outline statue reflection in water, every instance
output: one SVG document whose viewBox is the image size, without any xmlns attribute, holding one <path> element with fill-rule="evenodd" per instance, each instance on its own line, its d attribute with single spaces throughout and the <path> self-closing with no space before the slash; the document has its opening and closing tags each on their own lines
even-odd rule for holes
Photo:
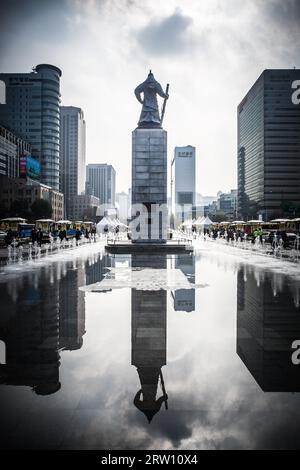
<svg viewBox="0 0 300 470">
<path fill-rule="evenodd" d="M 137 369 L 141 387 L 136 394 L 134 400 L 134 404 L 138 409 L 144 413 L 150 423 L 155 415 L 159 412 L 163 403 L 165 404 L 165 409 L 168 410 L 168 396 L 166 392 L 162 371 L 162 367 L 166 364 L 166 306 L 167 292 L 164 290 L 142 290 L 132 289 L 132 324 L 131 328 L 132 340 L 132 363 Z M 154 257 L 150 255 L 132 255 L 132 268 L 153 268 L 166 269 L 166 256 L 158 257 Z"/>
</svg>

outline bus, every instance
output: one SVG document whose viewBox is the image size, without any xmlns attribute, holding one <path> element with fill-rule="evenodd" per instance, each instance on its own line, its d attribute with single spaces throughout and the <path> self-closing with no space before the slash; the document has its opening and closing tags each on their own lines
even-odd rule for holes
<svg viewBox="0 0 300 470">
<path fill-rule="evenodd" d="M 12 232 L 16 235 L 17 235 L 19 228 L 19 224 L 24 224 L 26 223 L 26 219 L 17 217 L 13 217 L 11 218 L 7 218 L 1 219 L 0 224 L 0 229 L 7 233 L 8 230 L 12 230 Z"/>
<path fill-rule="evenodd" d="M 51 237 L 56 235 L 55 234 L 55 221 L 51 219 L 39 219 L 35 221 L 35 226 L 37 230 L 41 229 L 42 233 L 42 243 L 50 243 Z"/>
<path fill-rule="evenodd" d="M 55 223 L 55 228 L 57 233 L 59 234 L 60 231 L 65 231 L 66 233 L 66 237 L 67 239 L 74 238 L 76 233 L 76 229 L 74 228 L 75 224 L 73 224 L 73 222 L 69 220 L 60 220 L 56 222 Z"/>
</svg>

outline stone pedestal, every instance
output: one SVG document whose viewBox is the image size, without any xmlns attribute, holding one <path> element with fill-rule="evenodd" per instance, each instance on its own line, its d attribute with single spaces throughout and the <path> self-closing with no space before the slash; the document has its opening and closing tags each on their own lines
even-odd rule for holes
<svg viewBox="0 0 300 470">
<path fill-rule="evenodd" d="M 165 243 L 167 239 L 167 132 L 162 129 L 147 129 L 137 128 L 132 134 L 132 205 L 141 204 L 145 206 L 148 210 L 148 218 L 140 218 L 141 222 L 140 232 L 136 233 L 133 229 L 132 236 L 132 241 L 136 243 Z M 132 214 L 135 215 L 134 209 Z"/>
</svg>

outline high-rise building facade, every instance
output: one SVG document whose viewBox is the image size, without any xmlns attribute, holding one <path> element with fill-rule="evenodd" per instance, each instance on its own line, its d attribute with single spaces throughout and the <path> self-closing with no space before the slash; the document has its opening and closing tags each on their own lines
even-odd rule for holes
<svg viewBox="0 0 300 470">
<path fill-rule="evenodd" d="M 65 195 L 65 201 L 66 217 L 71 219 L 75 218 L 72 210 L 74 197 L 81 194 L 85 191 L 86 173 L 86 141 L 84 112 L 79 108 L 71 106 L 62 106 L 60 109 L 60 191 Z"/>
<path fill-rule="evenodd" d="M 106 204 L 112 207 L 116 206 L 115 205 L 115 198 L 116 190 L 115 183 L 116 175 L 115 170 L 112 165 L 104 164 L 87 164 L 87 182 L 92 191 L 93 195 L 100 199 L 101 204 Z"/>
<path fill-rule="evenodd" d="M 182 222 L 184 219 L 184 208 L 190 207 L 189 213 L 192 207 L 196 205 L 196 170 L 195 166 L 196 162 L 196 151 L 195 147 L 189 145 L 184 147 L 175 147 L 174 156 L 172 163 L 172 192 L 173 206 L 175 206 L 175 218 L 178 222 Z"/>
<path fill-rule="evenodd" d="M 216 203 L 217 211 L 222 214 L 223 214 L 228 218 L 232 220 L 236 219 L 237 197 L 237 190 L 232 189 L 229 193 L 220 193 L 218 196 L 217 205 Z"/>
<path fill-rule="evenodd" d="M 118 218 L 123 222 L 127 223 L 129 217 L 130 205 L 130 201 L 129 194 L 124 192 L 120 192 L 122 193 L 116 193 L 116 204 L 118 212 Z"/>
<path fill-rule="evenodd" d="M 31 152 L 31 148 L 29 144 L 23 140 L 17 137 L 11 132 L 1 126 L 0 127 L 0 175 L 6 176 L 10 178 L 15 178 L 19 177 L 20 158 L 30 154 Z"/>
<path fill-rule="evenodd" d="M 300 79 L 300 70 L 293 70 L 265 70 L 247 94 L 238 107 L 238 210 L 239 218 L 248 219 L 260 216 L 267 220 L 285 215 L 295 215 L 300 213 L 300 104 L 293 98 Z"/>
<path fill-rule="evenodd" d="M 53 65 L 41 64 L 35 67 L 31 73 L 4 73 L 0 74 L 0 81 L 5 82 L 5 102 L 0 105 L 0 124 L 21 138 L 30 143 L 32 150 L 32 156 L 38 160 L 41 166 L 41 182 L 51 187 L 56 190 L 59 190 L 59 135 L 60 115 L 59 111 L 60 95 L 60 84 L 61 70 Z"/>
<path fill-rule="evenodd" d="M 77 195 L 73 197 L 71 205 L 71 211 L 72 215 L 71 220 L 78 221 L 87 220 L 92 221 L 96 221 L 97 212 L 100 210 L 100 200 L 96 196 L 85 194 L 80 194 L 82 195 Z"/>
<path fill-rule="evenodd" d="M 64 218 L 64 199 L 63 194 L 48 186 L 42 184 L 38 181 L 27 177 L 25 178 L 10 178 L 0 174 L 0 207 L 2 214 L 6 213 L 5 217 L 12 216 L 12 206 L 15 201 L 20 200 L 26 202 L 29 210 L 35 201 L 42 199 L 48 201 L 52 208 L 52 218 L 55 220 L 60 220 Z"/>
</svg>

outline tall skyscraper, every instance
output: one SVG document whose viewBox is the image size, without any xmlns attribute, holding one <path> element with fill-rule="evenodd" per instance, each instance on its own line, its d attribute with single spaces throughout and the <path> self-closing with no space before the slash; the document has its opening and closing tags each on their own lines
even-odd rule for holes
<svg viewBox="0 0 300 470">
<path fill-rule="evenodd" d="M 130 201 L 129 195 L 128 193 L 122 192 L 116 194 L 116 204 L 118 211 L 118 218 L 123 222 L 127 223 L 129 216 L 130 206 L 131 199 Z"/>
<path fill-rule="evenodd" d="M 73 202 L 75 196 L 83 193 L 85 189 L 86 175 L 86 146 L 85 123 L 83 111 L 79 108 L 71 106 L 60 106 L 60 191 L 64 193 L 65 199 L 66 217 L 73 219 L 74 206 Z"/>
<path fill-rule="evenodd" d="M 238 107 L 238 208 L 239 218 L 251 218 L 261 216 L 267 220 L 284 215 L 297 215 L 300 210 L 300 105 L 293 97 L 297 83 L 300 79 L 300 70 L 294 70 L 265 70 L 258 79 L 242 101 Z"/>
<path fill-rule="evenodd" d="M 101 204 L 107 204 L 113 207 L 115 206 L 115 181 L 116 175 L 115 170 L 112 165 L 104 164 L 87 164 L 87 180 L 88 186 L 92 189 L 93 195 L 100 199 Z"/>
<path fill-rule="evenodd" d="M 79 289 L 80 286 L 85 285 L 86 281 L 85 270 L 88 262 L 84 263 L 80 262 L 76 263 L 76 268 L 69 272 L 68 276 L 64 276 L 60 279 L 59 288 L 59 348 L 62 349 L 71 351 L 76 350 L 81 348 L 83 343 L 83 337 L 85 333 L 85 293 Z"/>
<path fill-rule="evenodd" d="M 32 148 L 32 156 L 38 159 L 41 165 L 41 182 L 59 191 L 59 125 L 60 115 L 59 111 L 60 93 L 60 84 L 61 70 L 53 65 L 45 64 L 40 64 L 35 67 L 31 73 L 4 73 L 0 74 L 0 81 L 5 82 L 5 103 L 0 105 L 0 124 L 30 144 Z"/>
<path fill-rule="evenodd" d="M 172 163 L 172 197 L 176 212 L 174 213 L 177 222 L 182 222 L 184 219 L 184 206 L 192 208 L 196 202 L 196 171 L 195 167 L 196 155 L 196 151 L 195 147 L 189 145 L 185 147 L 175 147 L 174 157 Z"/>
</svg>

